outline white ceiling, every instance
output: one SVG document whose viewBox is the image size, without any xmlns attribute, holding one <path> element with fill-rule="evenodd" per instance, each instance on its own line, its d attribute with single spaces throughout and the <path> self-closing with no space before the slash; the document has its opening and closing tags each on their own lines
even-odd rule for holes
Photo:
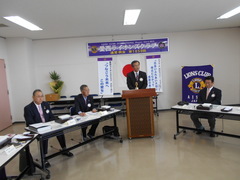
<svg viewBox="0 0 240 180">
<path fill-rule="evenodd" d="M 240 0 L 0 0 L 0 24 L 4 24 L 10 27 L 0 27 L 0 36 L 5 37 L 27 37 L 33 39 L 58 38 L 69 37 L 112 35 L 134 34 L 155 33 L 160 33 L 184 31 L 232 27 L 240 27 L 240 14 L 229 19 L 221 20 L 215 19 L 233 8 L 240 6 Z M 1 17 L 6 16 L 13 16 L 18 15 L 41 27 L 44 31 L 30 31 L 12 23 Z M 124 9 L 137 9 L 139 8 L 142 10 L 137 23 L 135 26 L 123 26 Z"/>
</svg>

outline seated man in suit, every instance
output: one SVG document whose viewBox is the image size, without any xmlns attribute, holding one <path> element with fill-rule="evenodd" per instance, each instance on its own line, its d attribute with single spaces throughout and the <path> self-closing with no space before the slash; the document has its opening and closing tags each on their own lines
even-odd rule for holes
<svg viewBox="0 0 240 180">
<path fill-rule="evenodd" d="M 198 97 L 198 103 L 209 103 L 219 105 L 221 105 L 221 101 L 222 95 L 221 90 L 214 87 L 213 88 L 214 82 L 214 77 L 210 76 L 209 76 L 205 78 L 205 83 L 206 87 L 204 89 L 200 90 Z M 191 114 L 191 118 L 196 128 L 198 129 L 196 134 L 201 134 L 204 129 L 204 128 L 199 120 L 199 118 L 204 118 L 208 119 L 208 122 L 210 127 L 210 131 L 214 131 L 215 126 L 215 122 L 216 114 L 212 113 L 196 112 L 195 112 Z M 213 132 L 210 132 L 210 137 L 215 137 L 215 136 Z"/>
<path fill-rule="evenodd" d="M 81 85 L 80 89 L 81 93 L 76 97 L 75 98 L 75 105 L 76 113 L 81 116 L 85 116 L 88 111 L 96 112 L 98 111 L 94 108 L 93 97 L 89 95 L 90 90 L 89 89 L 87 85 Z M 88 138 L 92 139 L 95 135 L 95 133 L 99 123 L 96 123 L 92 125 L 87 135 L 86 133 L 87 127 L 83 128 L 82 127 L 83 141 L 89 140 L 88 139 Z"/>
<path fill-rule="evenodd" d="M 140 62 L 136 60 L 132 61 L 131 65 L 133 68 L 135 70 L 127 74 L 127 85 L 130 90 L 133 89 L 146 89 L 147 85 L 147 76 L 145 72 L 141 71 L 140 70 Z"/>
<path fill-rule="evenodd" d="M 31 124 L 48 122 L 52 120 L 54 120 L 54 116 L 51 111 L 49 104 L 47 102 L 43 101 L 43 97 L 44 97 L 42 92 L 40 89 L 36 89 L 33 93 L 33 101 L 24 108 L 24 115 L 26 123 L 27 126 L 31 125 Z M 57 136 L 59 143 L 63 150 L 66 149 L 66 144 L 64 135 L 59 135 L 61 136 Z M 45 140 L 43 143 L 44 154 L 47 154 L 48 150 L 48 140 Z M 69 157 L 73 156 L 73 155 L 70 151 L 62 153 L 62 154 L 67 156 Z M 44 166 L 48 167 L 51 165 L 50 164 L 47 160 Z"/>
</svg>

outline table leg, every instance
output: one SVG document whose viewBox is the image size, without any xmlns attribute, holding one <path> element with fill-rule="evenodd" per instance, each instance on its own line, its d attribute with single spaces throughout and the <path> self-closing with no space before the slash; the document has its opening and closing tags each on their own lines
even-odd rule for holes
<svg viewBox="0 0 240 180">
<path fill-rule="evenodd" d="M 176 111 L 176 132 L 179 133 L 179 113 L 180 112 Z"/>
<path fill-rule="evenodd" d="M 4 167 L 0 169 L 0 179 L 3 180 L 7 180 L 6 171 L 5 172 L 5 167 Z"/>
<path fill-rule="evenodd" d="M 116 116 L 116 114 L 113 115 L 114 126 L 117 127 Z"/>
<path fill-rule="evenodd" d="M 50 172 L 45 166 L 45 154 L 44 153 L 43 140 L 41 136 L 39 139 L 40 150 L 41 162 L 41 166 L 42 170 L 46 172 L 47 173 L 46 178 L 46 179 L 50 179 Z"/>
<path fill-rule="evenodd" d="M 177 109 L 176 112 L 176 132 L 178 133 L 174 134 L 174 138 L 176 141 L 176 137 L 183 132 L 184 133 L 186 133 L 186 130 L 184 129 L 183 128 L 180 132 L 179 123 L 179 113 L 180 113 Z"/>
</svg>

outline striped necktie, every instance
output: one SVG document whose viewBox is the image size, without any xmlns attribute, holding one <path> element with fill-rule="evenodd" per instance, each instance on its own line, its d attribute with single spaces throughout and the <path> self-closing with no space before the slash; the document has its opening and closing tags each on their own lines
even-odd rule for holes
<svg viewBox="0 0 240 180">
<path fill-rule="evenodd" d="M 44 124 L 45 120 L 44 116 L 41 105 L 38 105 L 38 110 L 42 121 Z"/>
<path fill-rule="evenodd" d="M 207 87 L 206 99 L 207 101 L 208 97 L 209 93 L 210 93 L 210 89 L 208 88 Z"/>
<path fill-rule="evenodd" d="M 136 72 L 136 76 L 135 77 L 138 82 L 139 75 L 138 72 Z"/>
</svg>

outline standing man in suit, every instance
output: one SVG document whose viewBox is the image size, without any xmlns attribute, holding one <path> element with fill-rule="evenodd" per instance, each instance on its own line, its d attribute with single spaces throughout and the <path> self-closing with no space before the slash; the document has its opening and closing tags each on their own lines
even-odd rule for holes
<svg viewBox="0 0 240 180">
<path fill-rule="evenodd" d="M 43 101 L 43 96 L 44 98 L 42 91 L 39 89 L 35 89 L 37 90 L 34 90 L 32 98 L 33 98 L 33 101 L 24 108 L 24 115 L 26 123 L 27 126 L 37 123 L 43 123 L 51 121 L 55 119 L 53 114 L 52 113 L 49 105 L 47 102 Z M 66 147 L 65 136 L 63 135 L 59 135 L 61 136 L 57 136 L 57 138 L 61 147 L 63 150 L 67 148 Z M 48 150 L 48 140 L 44 140 L 43 145 L 44 154 L 47 154 Z M 68 151 L 61 154 L 70 157 L 74 155 L 70 152 Z M 45 165 L 46 167 L 50 167 L 50 163 L 47 161 L 46 160 Z"/>
<path fill-rule="evenodd" d="M 75 98 L 74 103 L 75 101 L 75 105 L 76 113 L 81 116 L 86 116 L 86 112 L 90 111 L 95 112 L 97 112 L 98 111 L 94 108 L 93 97 L 89 95 L 90 90 L 89 89 L 87 85 L 81 85 L 80 88 L 81 94 L 80 94 L 76 97 Z M 83 128 L 82 127 L 83 141 L 85 141 L 89 139 L 89 138 L 92 139 L 95 135 L 95 133 L 99 123 L 96 123 L 92 125 L 87 135 L 86 133 L 87 127 Z"/>
<path fill-rule="evenodd" d="M 204 89 L 200 90 L 198 97 L 198 103 L 209 103 L 219 105 L 221 105 L 221 101 L 222 95 L 221 90 L 214 87 L 213 88 L 214 82 L 214 77 L 210 76 L 209 76 L 205 78 L 205 83 L 206 87 Z M 204 118 L 208 119 L 208 121 L 210 128 L 210 137 L 215 137 L 215 134 L 213 133 L 215 126 L 216 116 L 217 115 L 213 113 L 195 112 L 191 114 L 191 118 L 194 124 L 197 129 L 197 133 L 195 134 L 200 134 L 205 130 L 200 121 L 199 122 L 199 118 Z"/>
<path fill-rule="evenodd" d="M 136 60 L 132 61 L 131 65 L 133 68 L 135 70 L 127 74 L 127 85 L 130 90 L 133 89 L 146 89 L 147 85 L 147 76 L 145 72 L 141 71 L 140 70 L 140 62 Z"/>
</svg>

